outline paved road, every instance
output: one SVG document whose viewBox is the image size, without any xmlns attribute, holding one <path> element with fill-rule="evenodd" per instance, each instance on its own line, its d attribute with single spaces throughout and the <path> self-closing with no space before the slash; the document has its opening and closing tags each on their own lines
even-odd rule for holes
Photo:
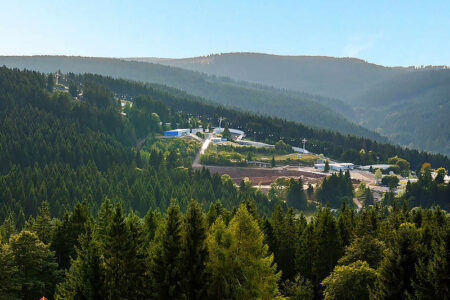
<svg viewBox="0 0 450 300">
<path fill-rule="evenodd" d="M 197 154 L 192 165 L 193 168 L 199 168 L 201 167 L 200 160 L 200 156 L 205 153 L 205 152 L 209 145 L 211 141 L 211 137 L 208 137 L 204 142 L 200 150 Z"/>
</svg>

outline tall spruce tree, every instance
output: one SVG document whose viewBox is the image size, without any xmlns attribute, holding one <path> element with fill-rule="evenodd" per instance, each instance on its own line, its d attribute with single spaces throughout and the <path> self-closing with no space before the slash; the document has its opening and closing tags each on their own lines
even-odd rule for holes
<svg viewBox="0 0 450 300">
<path fill-rule="evenodd" d="M 172 200 L 167 212 L 164 223 L 157 233 L 154 247 L 151 254 L 150 274 L 153 281 L 153 297 L 164 300 L 175 299 L 180 299 L 183 295 L 182 290 L 183 270 L 181 249 L 182 251 L 182 221 L 179 207 L 175 200 Z"/>
<path fill-rule="evenodd" d="M 106 237 L 108 233 L 109 229 L 109 225 L 110 226 L 112 222 L 113 212 L 113 207 L 108 197 L 105 196 L 98 213 L 97 227 L 97 231 L 98 233 L 100 242 L 103 243 L 106 241 Z"/>
<path fill-rule="evenodd" d="M 201 207 L 196 201 L 192 200 L 189 204 L 184 220 L 183 240 L 183 258 L 184 266 L 183 275 L 184 273 L 183 289 L 186 295 L 186 298 L 191 300 L 198 299 L 205 299 L 206 295 L 208 278 L 205 270 L 208 254 L 205 241 L 206 237 L 206 222 Z"/>
<path fill-rule="evenodd" d="M 52 221 L 50 213 L 49 205 L 48 205 L 47 201 L 43 201 L 39 209 L 39 214 L 38 214 L 32 227 L 33 231 L 36 233 L 40 240 L 46 244 L 49 244 L 52 240 L 53 231 L 54 227 Z"/>
<path fill-rule="evenodd" d="M 289 180 L 289 184 L 287 190 L 287 202 L 289 206 L 300 210 L 305 209 L 307 205 L 306 196 L 303 187 L 303 182 L 301 178 L 298 178 L 298 181 L 292 178 Z"/>
<path fill-rule="evenodd" d="M 0 227 L 0 236 L 1 234 L 0 244 L 2 243 L 6 243 L 8 242 L 11 235 L 16 233 L 16 228 L 14 220 L 14 217 L 10 214 L 4 221 L 2 225 Z"/>
<path fill-rule="evenodd" d="M 420 258 L 415 267 L 417 276 L 413 281 L 414 295 L 419 299 L 448 299 L 450 292 L 450 229 L 447 224 L 447 227 L 443 233 L 432 242 L 432 257 L 428 260 L 424 257 Z"/>
<path fill-rule="evenodd" d="M 379 276 L 376 289 L 376 295 L 377 299 L 405 299 L 414 295 L 414 292 L 412 286 L 412 282 L 415 278 L 415 266 L 418 260 L 417 243 L 418 236 L 417 231 L 413 224 L 409 223 L 403 223 L 395 233 L 392 240 L 392 244 L 388 249 L 382 262 L 378 270 L 380 276 Z"/>
<path fill-rule="evenodd" d="M 150 286 L 148 277 L 146 276 L 147 266 L 147 253 L 144 242 L 144 230 L 140 219 L 135 213 L 131 212 L 126 220 L 127 229 L 129 233 L 126 243 L 128 248 L 127 259 L 126 264 L 123 266 L 127 275 L 126 280 L 128 298 L 133 299 L 144 299 L 150 296 L 149 292 Z"/>
<path fill-rule="evenodd" d="M 346 246 L 350 244 L 353 235 L 354 221 L 354 217 L 353 210 L 349 209 L 345 201 L 343 201 L 341 207 L 338 219 L 338 223 L 339 231 L 343 246 Z"/>
<path fill-rule="evenodd" d="M 53 296 L 57 282 L 60 280 L 61 274 L 57 270 L 57 265 L 53 252 L 49 250 L 49 246 L 40 241 L 36 234 L 29 231 L 23 230 L 18 234 L 11 236 L 9 245 L 13 254 L 14 262 L 18 269 L 18 274 L 21 285 L 20 298 L 25 299 L 39 299 L 43 296 L 50 298 Z"/>
<path fill-rule="evenodd" d="M 79 238 L 79 247 L 76 248 L 77 257 L 72 261 L 70 269 L 66 273 L 66 278 L 62 283 L 58 284 L 55 296 L 56 299 L 101 299 L 104 295 L 103 281 L 104 279 L 103 268 L 101 264 L 101 255 L 100 246 L 94 231 L 95 229 L 90 220 L 85 225 L 85 233 L 81 234 Z"/>
<path fill-rule="evenodd" d="M 323 208 L 318 212 L 314 235 L 317 240 L 317 255 L 313 265 L 314 265 L 313 270 L 317 281 L 313 282 L 318 290 L 320 289 L 320 283 L 333 269 L 337 263 L 338 259 L 343 255 L 343 247 L 338 225 L 329 208 Z"/>
<path fill-rule="evenodd" d="M 2 245 L 0 242 L 0 299 L 19 299 L 21 288 L 21 284 L 18 271 L 19 271 L 17 266 L 15 263 L 13 253 L 8 245 Z"/>
<path fill-rule="evenodd" d="M 315 278 L 315 274 L 314 270 L 315 266 L 315 262 L 317 258 L 317 253 L 318 241 L 315 235 L 314 222 L 310 222 L 303 231 L 300 237 L 299 246 L 297 250 L 296 259 L 296 269 L 300 274 L 302 276 L 312 282 L 316 282 L 319 280 Z"/>
<path fill-rule="evenodd" d="M 117 203 L 114 210 L 113 218 L 106 236 L 105 241 L 102 245 L 103 261 L 105 268 L 105 281 L 106 297 L 110 299 L 131 298 L 135 298 L 140 294 L 142 288 L 139 283 L 143 274 L 139 272 L 143 263 L 141 260 L 137 260 L 137 249 L 140 245 L 135 241 L 125 220 L 121 205 Z"/>
<path fill-rule="evenodd" d="M 79 235 L 83 233 L 85 229 L 85 225 L 87 221 L 93 221 L 87 204 L 84 200 L 84 202 L 76 204 L 71 212 L 66 212 L 62 221 L 57 222 L 55 228 L 51 245 L 51 249 L 55 252 L 60 269 L 68 269 L 70 265 L 70 258 L 76 259 L 76 254 L 75 247 L 79 247 Z"/>
<path fill-rule="evenodd" d="M 160 225 L 162 221 L 162 217 L 159 211 L 153 210 L 154 209 L 149 209 L 146 214 L 144 218 L 144 241 L 145 247 L 147 247 L 148 248 L 154 239 L 158 226 Z"/>
</svg>

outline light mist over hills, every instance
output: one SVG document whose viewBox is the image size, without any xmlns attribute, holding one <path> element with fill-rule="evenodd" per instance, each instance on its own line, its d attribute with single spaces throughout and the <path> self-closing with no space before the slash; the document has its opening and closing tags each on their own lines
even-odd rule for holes
<svg viewBox="0 0 450 300">
<path fill-rule="evenodd" d="M 158 63 L 206 73 L 212 75 L 229 77 L 235 79 L 287 89 L 321 95 L 333 98 L 351 98 L 357 95 L 364 89 L 369 87 L 374 83 L 390 77 L 410 71 L 410 68 L 394 67 L 386 67 L 368 63 L 362 60 L 353 58 L 341 58 L 318 56 L 285 56 L 256 53 L 228 53 L 224 54 L 213 54 L 208 56 L 178 59 L 160 58 L 130 58 L 130 60 Z"/>
</svg>

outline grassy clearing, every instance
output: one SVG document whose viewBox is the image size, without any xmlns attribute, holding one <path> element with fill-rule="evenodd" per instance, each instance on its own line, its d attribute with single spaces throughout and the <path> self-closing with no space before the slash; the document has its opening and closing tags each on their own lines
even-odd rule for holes
<svg viewBox="0 0 450 300">
<path fill-rule="evenodd" d="M 313 165 L 319 158 L 319 156 L 314 154 L 301 154 L 300 158 L 298 157 L 298 153 L 290 153 L 292 154 L 282 155 L 275 155 L 275 161 L 279 164 L 299 164 L 299 163 L 303 165 Z M 255 155 L 255 160 L 262 161 L 270 162 L 272 158 L 271 156 L 267 155 Z"/>
</svg>

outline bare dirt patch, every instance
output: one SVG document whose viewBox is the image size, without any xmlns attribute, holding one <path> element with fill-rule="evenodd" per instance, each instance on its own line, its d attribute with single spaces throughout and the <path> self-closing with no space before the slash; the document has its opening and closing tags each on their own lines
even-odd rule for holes
<svg viewBox="0 0 450 300">
<path fill-rule="evenodd" d="M 209 169 L 211 173 L 218 173 L 221 175 L 225 174 L 229 175 L 234 182 L 238 183 L 246 177 L 248 177 L 253 184 L 261 184 L 265 185 L 274 182 L 277 178 L 282 177 L 289 177 L 296 178 L 301 177 L 308 183 L 316 183 L 322 180 L 325 175 L 301 171 L 293 169 L 273 168 L 252 168 L 238 167 L 216 166 L 203 166 L 208 169 Z"/>
</svg>

